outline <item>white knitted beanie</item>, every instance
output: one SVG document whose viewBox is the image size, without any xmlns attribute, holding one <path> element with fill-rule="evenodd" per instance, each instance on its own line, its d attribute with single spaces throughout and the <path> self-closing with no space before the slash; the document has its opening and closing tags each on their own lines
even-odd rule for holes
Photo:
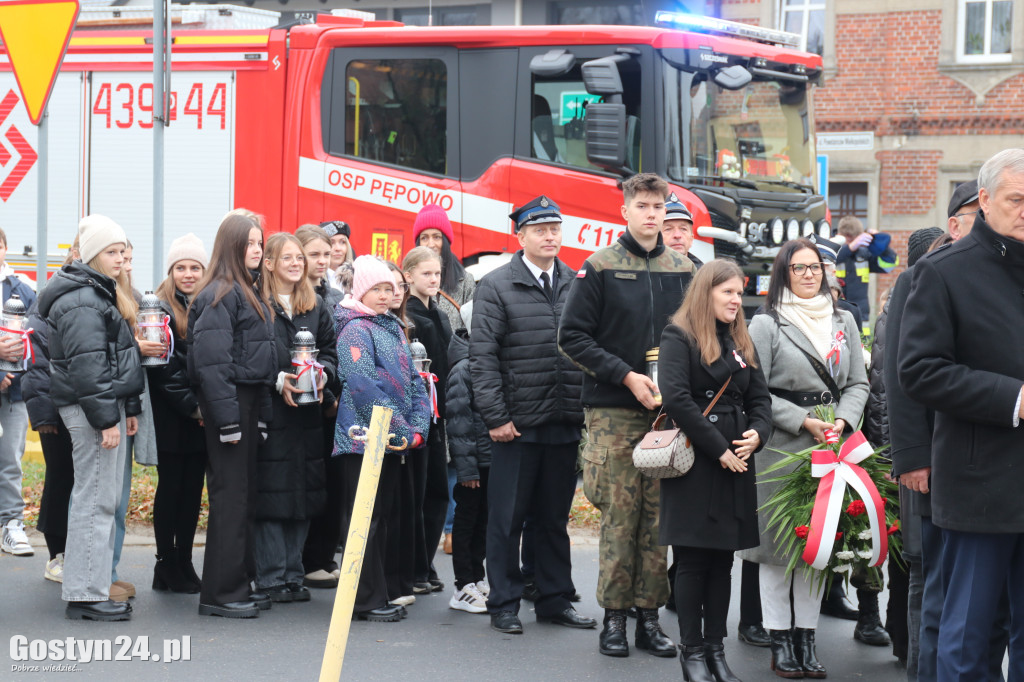
<svg viewBox="0 0 1024 682">
<path fill-rule="evenodd" d="M 166 258 L 166 270 L 168 274 L 176 263 L 183 260 L 192 260 L 201 264 L 204 269 L 208 268 L 209 260 L 203 244 L 199 237 L 193 233 L 189 233 L 176 239 L 172 242 Z"/>
<path fill-rule="evenodd" d="M 87 264 L 110 245 L 120 243 L 127 246 L 128 240 L 124 230 L 117 223 L 105 216 L 94 214 L 82 218 L 79 227 L 79 250 L 82 261 Z"/>
</svg>

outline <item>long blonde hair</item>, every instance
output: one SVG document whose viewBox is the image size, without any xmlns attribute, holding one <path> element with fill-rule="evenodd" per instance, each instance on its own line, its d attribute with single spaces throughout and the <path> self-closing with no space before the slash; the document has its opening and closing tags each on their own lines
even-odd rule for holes
<svg viewBox="0 0 1024 682">
<path fill-rule="evenodd" d="M 671 319 L 672 323 L 681 328 L 698 346 L 703 364 L 710 365 L 719 359 L 723 353 L 716 331 L 716 319 L 712 294 L 714 288 L 735 277 L 744 282 L 743 271 L 732 261 L 717 259 L 701 267 L 691 282 L 683 302 Z M 729 331 L 737 350 L 752 367 L 757 367 L 756 356 L 753 343 L 746 326 L 741 306 L 736 317 L 729 325 Z"/>
<path fill-rule="evenodd" d="M 401 267 L 402 271 L 406 273 L 410 272 L 422 263 L 428 260 L 434 260 L 441 264 L 442 262 L 440 255 L 429 248 L 424 246 L 417 246 L 409 251 L 403 259 Z"/>
<path fill-rule="evenodd" d="M 294 235 L 287 233 L 275 233 L 266 241 L 263 257 L 261 282 L 262 296 L 273 303 L 279 303 L 278 294 L 277 276 L 266 268 L 266 261 L 277 261 L 286 243 L 293 243 L 298 249 L 303 258 L 303 271 L 301 280 L 295 284 L 294 290 L 291 296 L 291 304 L 293 315 L 305 313 L 315 308 L 317 296 L 312 285 L 309 280 L 309 264 L 301 243 Z"/>
<path fill-rule="evenodd" d="M 132 294 L 132 288 L 130 276 L 124 269 L 115 277 L 100 266 L 99 255 L 87 263 L 88 267 L 112 279 L 115 283 L 115 304 L 119 312 L 128 323 L 133 333 L 136 331 L 138 306 Z M 126 241 L 126 249 L 131 247 Z"/>
</svg>

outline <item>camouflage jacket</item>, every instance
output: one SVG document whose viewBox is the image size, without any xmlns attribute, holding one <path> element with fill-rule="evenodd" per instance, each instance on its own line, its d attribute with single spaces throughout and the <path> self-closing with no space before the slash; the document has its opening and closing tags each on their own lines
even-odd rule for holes
<svg viewBox="0 0 1024 682">
<path fill-rule="evenodd" d="M 569 294 L 561 320 L 558 338 L 560 350 L 584 371 L 582 402 L 586 407 L 606 407 L 639 408 L 640 404 L 622 382 L 630 371 L 646 374 L 645 352 L 659 345 L 662 331 L 681 303 L 695 270 L 694 264 L 687 258 L 664 246 L 661 235 L 654 250 L 646 253 L 627 230 L 615 244 L 590 255 L 578 273 Z"/>
</svg>

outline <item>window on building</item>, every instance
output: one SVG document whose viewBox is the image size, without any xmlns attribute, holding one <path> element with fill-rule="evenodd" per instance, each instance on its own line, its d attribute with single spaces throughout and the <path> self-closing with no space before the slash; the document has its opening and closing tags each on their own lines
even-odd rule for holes
<svg viewBox="0 0 1024 682">
<path fill-rule="evenodd" d="M 422 7 L 399 9 L 394 9 L 394 19 L 407 25 L 418 26 L 431 26 L 489 25 L 491 21 L 491 4 L 480 4 L 472 5 Z"/>
<path fill-rule="evenodd" d="M 781 0 L 779 24 L 781 29 L 801 36 L 800 49 L 821 55 L 824 53 L 825 12 L 826 6 L 824 0 Z"/>
<path fill-rule="evenodd" d="M 609 25 L 646 25 L 643 7 L 643 3 L 617 0 L 587 0 L 583 2 L 576 0 L 560 0 L 549 3 L 549 23 L 556 25 L 596 24 Z"/>
<path fill-rule="evenodd" d="M 957 25 L 957 55 L 959 61 L 981 63 L 1002 62 L 1011 60 L 1012 41 L 1011 36 L 1013 0 L 958 0 Z"/>
<path fill-rule="evenodd" d="M 345 119 L 344 154 L 372 161 L 388 163 L 436 174 L 445 174 L 447 153 L 447 67 L 441 59 L 367 59 L 348 62 L 345 73 Z"/>
<path fill-rule="evenodd" d="M 837 225 L 840 219 L 847 216 L 857 217 L 863 224 L 867 225 L 868 213 L 868 184 L 864 182 L 830 182 L 828 188 L 828 200 L 833 226 Z"/>
</svg>

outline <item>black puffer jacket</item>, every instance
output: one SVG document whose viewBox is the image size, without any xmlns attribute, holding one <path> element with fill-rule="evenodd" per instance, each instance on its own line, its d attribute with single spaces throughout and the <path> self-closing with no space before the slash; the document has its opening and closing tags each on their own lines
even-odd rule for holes
<svg viewBox="0 0 1024 682">
<path fill-rule="evenodd" d="M 885 377 L 883 373 L 889 300 L 885 304 L 875 323 L 870 365 L 868 375 L 870 391 L 865 410 L 863 430 L 869 442 L 876 447 L 890 444 L 889 424 Z M 884 453 L 888 457 L 888 447 Z"/>
<path fill-rule="evenodd" d="M 220 280 L 209 283 L 195 298 L 189 311 L 187 361 L 189 379 L 194 390 L 207 406 L 203 416 L 205 422 L 220 430 L 222 435 L 235 432 L 240 421 L 237 385 L 272 387 L 276 376 L 276 365 L 273 342 L 274 337 L 272 316 L 265 303 L 261 302 L 263 320 L 246 297 L 240 285 L 233 284 L 230 291 L 214 306 L 213 302 L 218 289 L 225 284 Z M 260 411 L 261 421 L 268 422 L 270 415 L 269 391 Z"/>
<path fill-rule="evenodd" d="M 140 395 L 144 389 L 144 378 L 139 351 L 129 325 L 116 308 L 116 286 L 114 280 L 75 260 L 55 274 L 39 297 L 38 313 L 47 320 L 51 377 L 50 394 L 53 404 L 58 407 L 78 404 L 93 428 L 103 430 L 117 425 L 121 418 L 118 401 L 124 399 L 126 416 L 137 416 L 141 411 Z"/>
<path fill-rule="evenodd" d="M 256 519 L 303 520 L 318 514 L 326 504 L 324 443 L 322 409 L 318 403 L 293 407 L 286 404 L 281 394 L 274 390 L 272 394 L 272 416 L 268 426 L 268 439 L 260 445 L 257 458 L 257 492 Z M 275 306 L 274 343 L 276 371 L 294 374 L 297 369 L 291 365 L 291 353 L 294 337 L 300 328 L 305 327 L 316 336 L 319 351 L 317 362 L 323 365 L 329 391 L 324 392 L 324 402 L 341 391 L 337 376 L 337 345 L 332 314 L 318 295 L 315 308 L 289 318 L 279 306 Z"/>
<path fill-rule="evenodd" d="M 470 363 L 477 406 L 487 427 L 493 429 L 512 421 L 518 430 L 552 424 L 583 426 L 583 414 L 580 396 L 583 374 L 570 360 L 558 352 L 558 326 L 576 273 L 557 259 L 554 300 L 550 300 L 524 262 L 521 250 L 514 255 L 512 261 L 483 277 L 477 287 L 474 299 L 470 346 Z"/>
<path fill-rule="evenodd" d="M 464 327 L 453 334 L 448 353 L 449 374 L 446 392 L 449 415 L 446 424 L 450 454 L 456 469 L 458 481 L 480 480 L 480 468 L 489 468 L 491 459 L 491 441 L 487 427 L 476 407 L 469 360 L 469 336 Z"/>
<path fill-rule="evenodd" d="M 174 339 L 174 351 L 166 365 L 146 367 L 149 383 L 158 452 L 175 453 L 206 452 L 204 431 L 194 415 L 198 407 L 198 400 L 187 375 L 187 342 L 178 334 L 174 312 L 168 303 L 161 301 L 161 307 L 170 318 L 170 326 Z M 175 297 L 187 311 L 189 302 L 185 295 L 175 290 Z"/>
<path fill-rule="evenodd" d="M 48 327 L 45 319 L 40 316 L 37 302 L 30 307 L 27 319 L 27 326 L 35 331 L 29 337 L 32 347 L 34 363 L 29 363 L 28 368 L 21 377 L 21 392 L 25 402 L 32 428 L 37 430 L 42 426 L 57 426 L 60 422 L 59 414 L 50 396 L 50 383 L 51 385 L 48 339 Z"/>
<path fill-rule="evenodd" d="M 407 314 L 414 327 L 411 333 L 411 337 L 420 341 L 424 346 L 431 361 L 430 372 L 438 377 L 437 390 L 437 407 L 441 419 L 447 418 L 445 389 L 448 375 L 448 348 L 453 334 L 448 317 L 432 299 L 429 309 L 416 297 L 410 295 L 407 306 Z"/>
</svg>

